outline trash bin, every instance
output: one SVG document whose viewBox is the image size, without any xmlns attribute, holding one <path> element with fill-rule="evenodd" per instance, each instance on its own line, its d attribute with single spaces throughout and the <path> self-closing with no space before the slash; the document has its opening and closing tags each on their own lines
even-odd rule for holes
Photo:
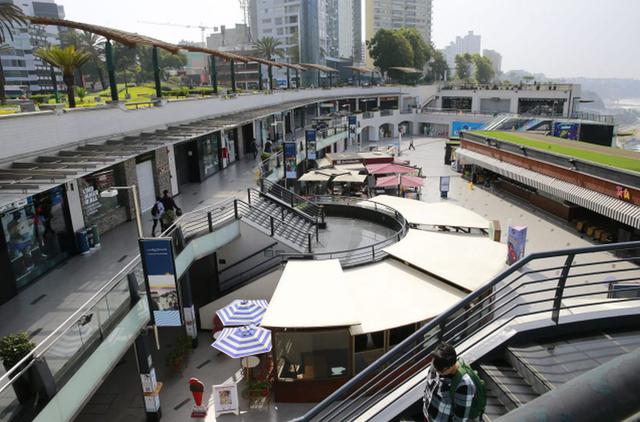
<svg viewBox="0 0 640 422">
<path fill-rule="evenodd" d="M 98 228 L 96 224 L 94 224 L 91 226 L 91 230 L 93 239 L 94 247 L 98 248 L 101 246 L 101 242 L 99 233 Z"/>
<path fill-rule="evenodd" d="M 85 229 L 81 229 L 76 232 L 76 237 L 77 241 L 78 249 L 81 254 L 86 254 L 90 252 L 90 247 L 88 239 L 86 230 Z"/>
<path fill-rule="evenodd" d="M 89 247 L 91 249 L 95 247 L 94 242 L 93 234 L 91 230 L 91 228 L 85 228 L 86 235 Z"/>
</svg>

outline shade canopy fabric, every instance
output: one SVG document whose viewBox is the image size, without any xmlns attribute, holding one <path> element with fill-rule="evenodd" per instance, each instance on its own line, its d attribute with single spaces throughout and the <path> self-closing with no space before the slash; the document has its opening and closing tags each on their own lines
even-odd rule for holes
<svg viewBox="0 0 640 422">
<path fill-rule="evenodd" d="M 254 325 L 259 324 L 268 306 L 268 302 L 265 300 L 246 300 L 238 299 L 216 312 L 224 326 L 235 326 Z"/>
<path fill-rule="evenodd" d="M 381 164 L 370 164 L 366 166 L 366 168 L 369 174 L 396 174 L 394 173 L 405 174 L 418 172 L 418 168 L 392 163 L 383 163 Z"/>
<path fill-rule="evenodd" d="M 398 71 L 402 73 L 409 74 L 419 74 L 423 73 L 423 71 L 419 69 L 410 67 L 391 67 L 390 70 L 393 70 Z"/>
<path fill-rule="evenodd" d="M 331 176 L 317 171 L 310 171 L 302 175 L 299 179 L 298 177 L 298 181 L 303 182 L 327 182 L 330 180 Z"/>
<path fill-rule="evenodd" d="M 249 326 L 237 327 L 224 328 L 221 332 L 218 338 L 211 346 L 228 355 L 233 358 L 240 358 L 248 356 L 270 352 L 272 348 L 271 331 L 260 327 Z"/>
<path fill-rule="evenodd" d="M 537 189 L 537 190 L 578 205 L 640 230 L 640 206 L 555 178 L 539 173 L 466 149 L 458 149 L 456 153 L 461 162 L 468 164 L 474 164 L 492 171 L 496 173 Z"/>
<path fill-rule="evenodd" d="M 489 229 L 490 221 L 478 214 L 463 207 L 447 202 L 443 202 L 429 203 L 412 199 L 402 198 L 394 196 L 384 195 L 380 195 L 370 199 L 373 202 L 389 206 L 397 211 L 411 224 L 417 225 L 440 226 L 481 229 Z"/>
<path fill-rule="evenodd" d="M 315 160 L 317 168 L 320 169 L 328 167 L 331 167 L 332 164 L 331 161 L 326 158 L 321 158 L 316 160 Z"/>
<path fill-rule="evenodd" d="M 453 233 L 426 231 L 411 229 L 401 241 L 384 249 L 388 253 L 397 258 L 468 291 L 473 291 L 489 281 L 504 269 L 507 255 L 507 246 L 484 237 Z"/>
<path fill-rule="evenodd" d="M 351 291 L 355 307 L 360 323 L 349 328 L 352 335 L 370 333 L 403 326 L 433 318 L 459 301 L 466 293 L 435 278 L 395 260 L 386 260 L 375 264 L 360 267 L 345 271 L 344 276 Z"/>
<path fill-rule="evenodd" d="M 354 71 L 360 73 L 368 73 L 375 72 L 375 69 L 370 68 L 363 66 L 346 66 L 346 68 Z"/>
<path fill-rule="evenodd" d="M 367 175 L 361 175 L 356 171 L 352 171 L 345 174 L 339 175 L 334 177 L 333 182 L 352 183 L 363 183 L 367 180 Z"/>
<path fill-rule="evenodd" d="M 309 328 L 332 327 L 347 327 L 359 323 L 351 296 L 351 292 L 345 282 L 339 260 L 292 260 L 287 263 L 285 268 L 270 302 L 269 307 L 263 318 L 261 325 L 265 327 L 276 328 Z"/>
<path fill-rule="evenodd" d="M 328 66 L 318 64 L 306 63 L 299 63 L 299 65 L 307 69 L 308 70 L 317 70 L 326 73 L 336 73 L 339 71 L 338 70 Z"/>
<path fill-rule="evenodd" d="M 211 55 L 222 58 L 226 60 L 235 60 L 240 61 L 245 63 L 249 62 L 249 59 L 239 55 L 233 53 L 220 51 L 197 46 L 181 44 L 180 43 L 179 47 L 184 50 L 192 52 L 197 52 L 206 54 Z"/>
<path fill-rule="evenodd" d="M 377 179 L 376 184 L 376 188 L 395 187 L 399 185 L 404 188 L 418 188 L 424 186 L 424 179 L 419 177 L 413 176 L 409 176 L 393 175 L 391 176 L 381 177 Z"/>
</svg>

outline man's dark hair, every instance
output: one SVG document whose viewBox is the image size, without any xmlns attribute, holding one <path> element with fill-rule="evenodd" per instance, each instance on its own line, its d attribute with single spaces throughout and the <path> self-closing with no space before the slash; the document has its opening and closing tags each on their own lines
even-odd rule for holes
<svg viewBox="0 0 640 422">
<path fill-rule="evenodd" d="M 163 193 L 164 196 L 168 196 L 169 191 L 168 190 L 164 190 Z"/>
<path fill-rule="evenodd" d="M 433 366 L 437 371 L 441 371 L 451 367 L 456 363 L 457 359 L 457 354 L 453 346 L 447 343 L 442 343 L 437 346 L 432 355 L 433 359 Z"/>
</svg>

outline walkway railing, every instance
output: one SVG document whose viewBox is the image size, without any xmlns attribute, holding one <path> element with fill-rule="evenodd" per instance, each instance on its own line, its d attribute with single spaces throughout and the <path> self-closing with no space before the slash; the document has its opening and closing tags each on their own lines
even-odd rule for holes
<svg viewBox="0 0 640 422">
<path fill-rule="evenodd" d="M 639 303 L 640 279 L 640 241 L 530 254 L 426 324 L 297 420 L 302 421 L 351 421 L 361 416 L 412 377 L 427 368 L 432 352 L 439 343 L 445 341 L 455 346 L 459 354 L 470 351 L 483 340 L 522 317 L 547 318 L 555 324 L 577 312 L 604 305 L 610 311 L 612 305 L 628 302 Z M 618 293 L 613 292 L 614 285 L 633 281 Z M 618 258 L 608 253 L 631 254 L 631 258 Z"/>
<path fill-rule="evenodd" d="M 315 203 L 289 190 L 278 184 L 265 179 L 260 179 L 260 191 L 264 194 L 270 195 L 278 199 L 287 204 L 291 207 L 306 215 L 315 221 L 315 225 L 324 220 L 324 216 L 321 208 Z"/>
</svg>

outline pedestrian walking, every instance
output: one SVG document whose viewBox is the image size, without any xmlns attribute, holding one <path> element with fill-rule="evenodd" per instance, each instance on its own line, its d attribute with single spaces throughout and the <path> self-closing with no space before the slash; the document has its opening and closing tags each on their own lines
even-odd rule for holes
<svg viewBox="0 0 640 422">
<path fill-rule="evenodd" d="M 410 139 L 409 150 L 414 150 L 416 149 L 414 145 L 414 139 L 412 136 Z"/>
<path fill-rule="evenodd" d="M 160 199 L 164 207 L 164 212 L 161 221 L 163 226 L 162 229 L 163 231 L 171 226 L 178 216 L 182 215 L 182 211 L 177 205 L 174 200 L 169 194 L 168 190 L 163 190 L 163 197 Z"/>
<path fill-rule="evenodd" d="M 486 391 L 484 383 L 475 371 L 462 360 L 458 358 L 455 349 L 447 343 L 440 343 L 432 354 L 433 359 L 427 375 L 427 381 L 423 399 L 423 412 L 426 422 L 447 422 L 451 421 L 470 422 L 481 421 L 486 404 Z"/>
<path fill-rule="evenodd" d="M 151 233 L 152 237 L 156 237 L 156 229 L 160 224 L 161 231 L 165 231 L 163 229 L 162 219 L 165 209 L 161 197 L 157 196 L 156 201 L 154 205 L 151 210 L 151 213 L 153 221 L 153 225 Z"/>
</svg>

